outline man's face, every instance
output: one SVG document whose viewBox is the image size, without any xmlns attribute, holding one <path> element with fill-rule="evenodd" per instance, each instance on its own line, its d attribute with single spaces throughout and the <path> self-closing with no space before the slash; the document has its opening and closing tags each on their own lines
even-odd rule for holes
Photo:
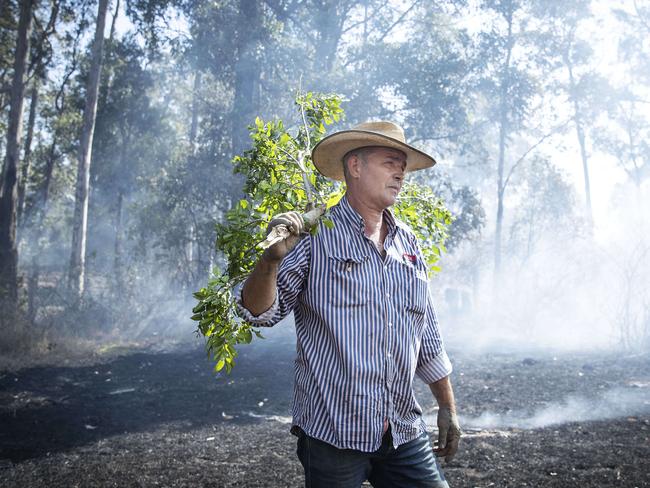
<svg viewBox="0 0 650 488">
<path fill-rule="evenodd" d="M 395 203 L 402 186 L 406 165 L 406 155 L 401 151 L 395 149 L 379 147 L 368 150 L 358 163 L 357 169 L 358 181 L 356 188 L 359 197 L 381 210 L 388 207 Z"/>
</svg>

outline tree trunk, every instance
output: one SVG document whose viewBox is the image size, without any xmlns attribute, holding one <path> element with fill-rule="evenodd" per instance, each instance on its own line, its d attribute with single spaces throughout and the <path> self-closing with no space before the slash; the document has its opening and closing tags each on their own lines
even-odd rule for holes
<svg viewBox="0 0 650 488">
<path fill-rule="evenodd" d="M 200 71 L 196 69 L 195 74 L 192 98 L 192 104 L 191 123 L 189 137 L 190 147 L 193 155 L 196 154 L 197 148 L 196 140 L 198 135 L 199 107 L 199 95 L 201 87 L 202 76 Z"/>
<path fill-rule="evenodd" d="M 122 229 L 122 224 L 123 202 L 125 190 L 122 184 L 118 184 L 118 191 L 114 224 L 115 233 L 114 244 L 114 258 L 113 269 L 115 292 L 115 296 L 121 296 L 123 291 L 122 270 L 122 264 L 123 262 L 121 253 L 122 249 L 121 243 Z M 120 126 L 121 146 L 119 160 L 119 168 L 126 168 L 127 150 L 130 144 L 130 140 L 128 136 L 128 130 L 125 122 Z"/>
<path fill-rule="evenodd" d="M 123 288 L 122 277 L 122 267 L 121 244 L 122 222 L 122 213 L 124 192 L 121 187 L 118 191 L 115 219 L 114 259 L 114 281 L 116 293 L 115 296 L 121 296 Z"/>
<path fill-rule="evenodd" d="M 2 297 L 3 315 L 12 317 L 17 310 L 18 278 L 17 274 L 18 254 L 16 242 L 16 225 L 18 194 L 17 170 L 22 132 L 22 122 L 24 103 L 24 92 L 25 88 L 24 77 L 28 54 L 31 31 L 33 0 L 23 0 L 19 2 L 20 8 L 20 15 L 17 34 L 16 48 L 13 68 L 14 72 L 12 81 L 6 153 L 0 196 L 0 297 Z"/>
<path fill-rule="evenodd" d="M 325 0 L 320 2 L 315 11 L 316 19 L 315 23 L 319 31 L 318 42 L 316 49 L 315 62 L 317 70 L 324 76 L 331 72 L 336 58 L 336 53 L 342 30 L 343 24 L 340 14 L 337 9 L 339 1 Z M 347 12 L 347 6 L 342 6 Z"/>
<path fill-rule="evenodd" d="M 39 244 L 43 235 L 43 223 L 45 219 L 49 195 L 49 191 L 52 179 L 54 167 L 56 162 L 56 150 L 57 138 L 55 134 L 51 144 L 47 160 L 43 177 L 43 182 L 34 205 L 35 218 L 34 227 L 36 231 L 35 243 Z M 28 282 L 28 319 L 31 323 L 35 322 L 37 311 L 36 294 L 38 287 L 40 268 L 38 257 L 39 252 L 33 252 L 32 258 L 31 271 Z"/>
<path fill-rule="evenodd" d="M 33 137 L 35 122 L 36 111 L 38 102 L 38 82 L 35 82 L 31 92 L 31 99 L 27 133 L 24 146 L 23 163 L 21 169 L 21 177 L 19 181 L 18 192 L 18 219 L 21 223 L 24 210 L 26 188 L 30 173 L 31 165 L 31 149 Z"/>
<path fill-rule="evenodd" d="M 120 0 L 117 0 L 109 32 L 109 36 L 105 43 L 107 47 L 103 55 L 104 58 L 111 59 L 111 55 L 115 52 L 114 42 L 114 38 L 116 27 L 116 23 L 118 18 L 120 5 Z M 100 99 L 98 103 L 98 107 L 103 107 L 110 103 L 112 88 L 113 74 L 113 70 L 108 70 L 107 77 L 105 81 L 105 87 L 104 92 L 100 94 Z"/>
<path fill-rule="evenodd" d="M 249 136 L 247 126 L 253 123 L 257 106 L 256 90 L 258 86 L 261 69 L 260 64 L 256 57 L 256 52 L 259 44 L 260 30 L 264 28 L 261 24 L 261 4 L 256 0 L 240 0 L 238 42 L 238 54 L 235 66 L 235 91 L 232 121 L 233 148 L 234 154 L 240 153 L 247 145 Z"/>
<path fill-rule="evenodd" d="M 195 74 L 193 91 L 192 104 L 191 123 L 189 137 L 190 148 L 192 155 L 196 155 L 198 147 L 197 143 L 199 116 L 199 95 L 201 87 L 202 76 L 200 71 L 196 70 Z M 200 243 L 197 237 L 195 220 L 193 217 L 189 230 L 190 241 L 188 247 L 188 261 L 189 265 L 188 270 L 190 275 L 193 275 L 192 265 L 196 255 L 198 262 L 196 264 L 197 271 L 200 270 L 200 261 L 198 257 L 200 254 Z M 190 158 L 193 164 L 196 164 L 194 159 Z"/>
<path fill-rule="evenodd" d="M 99 86 L 103 51 L 105 22 L 108 4 L 108 0 L 99 0 L 96 29 L 92 52 L 92 61 L 86 89 L 86 101 L 84 111 L 80 144 L 75 199 L 71 256 L 70 260 L 69 279 L 70 288 L 79 301 L 82 297 L 84 292 L 85 274 L 85 260 L 89 191 L 90 168 L 94 130 L 97 108 L 97 98 Z"/>
<path fill-rule="evenodd" d="M 36 320 L 37 308 L 37 304 L 36 293 L 38 289 L 38 283 L 40 275 L 40 272 L 38 260 L 38 255 L 35 251 L 32 256 L 31 270 L 30 271 L 27 286 L 28 293 L 27 294 L 27 319 L 30 324 L 34 324 Z"/>
<path fill-rule="evenodd" d="M 56 162 L 56 150 L 57 138 L 55 136 L 51 143 L 48 160 L 45 167 L 44 178 L 40 193 L 39 204 L 41 209 L 38 226 L 39 228 L 41 227 L 49 197 L 49 191 L 52 179 L 54 167 Z"/>
<path fill-rule="evenodd" d="M 495 234 L 495 242 L 494 259 L 495 277 L 499 276 L 501 265 L 501 248 L 504 206 L 503 202 L 505 191 L 504 174 L 506 143 L 508 130 L 508 119 L 507 96 L 508 96 L 510 64 L 513 46 L 512 19 L 512 10 L 510 10 L 506 18 L 508 25 L 507 51 L 500 82 L 500 109 L 499 132 L 499 150 L 497 174 L 498 179 L 497 184 L 497 208 Z"/>
<path fill-rule="evenodd" d="M 196 280 L 200 280 L 205 271 L 202 261 L 201 245 L 201 241 L 198 229 L 197 227 L 196 232 Z"/>
<path fill-rule="evenodd" d="M 583 170 L 585 197 L 586 212 L 589 225 L 593 224 L 593 216 L 590 185 L 588 158 L 586 147 L 586 140 L 582 122 L 582 117 L 577 95 L 577 89 L 573 73 L 572 65 L 569 56 L 566 54 L 565 59 L 569 76 L 570 90 L 570 96 L 573 102 L 574 114 L 574 121 L 577 137 L 579 144 Z"/>
<path fill-rule="evenodd" d="M 109 33 L 109 43 L 112 43 L 114 39 L 114 36 L 116 28 L 116 24 L 119 13 L 120 5 L 120 0 L 117 0 L 116 3 L 115 10 L 113 16 Z"/>
</svg>

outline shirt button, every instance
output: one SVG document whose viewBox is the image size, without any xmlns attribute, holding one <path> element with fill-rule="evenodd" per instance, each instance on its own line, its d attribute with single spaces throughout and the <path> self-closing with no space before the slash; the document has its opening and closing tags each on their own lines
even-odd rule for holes
<svg viewBox="0 0 650 488">
<path fill-rule="evenodd" d="M 390 298 L 390 294 L 388 291 L 386 294 L 386 298 Z"/>
<path fill-rule="evenodd" d="M 391 323 L 390 321 L 388 324 L 388 327 L 392 327 L 393 325 L 392 321 Z"/>
<path fill-rule="evenodd" d="M 393 357 L 392 356 L 390 352 L 388 353 L 387 354 L 388 359 L 389 358 Z"/>
</svg>

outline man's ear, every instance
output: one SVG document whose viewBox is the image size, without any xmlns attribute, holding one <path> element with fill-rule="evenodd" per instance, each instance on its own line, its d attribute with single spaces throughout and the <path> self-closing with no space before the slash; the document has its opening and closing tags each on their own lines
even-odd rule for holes
<svg viewBox="0 0 650 488">
<path fill-rule="evenodd" d="M 349 175 L 353 178 L 359 178 L 360 174 L 360 171 L 362 163 L 361 158 L 356 154 L 354 154 L 349 157 L 347 162 Z"/>
</svg>

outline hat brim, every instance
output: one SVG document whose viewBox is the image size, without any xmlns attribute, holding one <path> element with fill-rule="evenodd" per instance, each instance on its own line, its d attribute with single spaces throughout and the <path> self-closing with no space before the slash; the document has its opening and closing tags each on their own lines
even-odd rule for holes
<svg viewBox="0 0 650 488">
<path fill-rule="evenodd" d="M 405 153 L 407 160 L 406 172 L 414 171 L 431 167 L 436 164 L 435 158 L 399 140 L 371 131 L 351 129 L 335 133 L 322 139 L 314 148 L 312 152 L 312 160 L 317 170 L 324 176 L 340 181 L 344 181 L 344 176 L 342 162 L 344 156 L 352 150 L 370 146 L 379 146 L 397 149 Z"/>
</svg>

